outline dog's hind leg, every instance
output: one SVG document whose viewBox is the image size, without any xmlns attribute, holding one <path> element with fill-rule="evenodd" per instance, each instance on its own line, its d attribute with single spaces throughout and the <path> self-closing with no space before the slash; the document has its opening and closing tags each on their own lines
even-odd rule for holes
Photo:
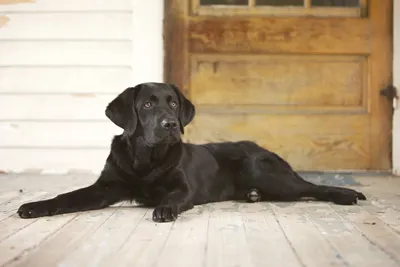
<svg viewBox="0 0 400 267">
<path fill-rule="evenodd" d="M 319 185 L 311 185 L 308 189 L 301 192 L 301 197 L 311 197 L 321 201 L 331 201 L 336 204 L 344 205 L 348 205 L 357 204 L 357 200 L 367 200 L 364 194 L 355 190 L 351 189 L 331 186 Z"/>
<path fill-rule="evenodd" d="M 293 175 L 283 175 L 277 179 L 269 177 L 265 180 L 274 180 L 273 184 L 265 183 L 260 183 L 261 187 L 259 189 L 261 193 L 261 197 L 266 200 L 291 201 L 295 201 L 304 198 L 312 198 L 321 201 L 327 201 L 342 205 L 348 205 L 357 204 L 357 200 L 367 200 L 364 194 L 353 189 L 321 185 L 317 185 L 304 180 L 296 174 L 293 174 L 298 177 L 293 177 Z"/>
<path fill-rule="evenodd" d="M 254 189 L 259 192 L 261 200 L 294 201 L 304 198 L 313 198 L 322 201 L 329 201 L 343 205 L 351 205 L 357 203 L 357 200 L 366 200 L 365 195 L 352 189 L 330 186 L 318 185 L 308 182 L 298 175 L 289 165 L 286 161 L 272 153 L 270 154 L 264 154 L 245 160 L 242 170 L 241 187 L 247 188 L 248 192 Z"/>
</svg>

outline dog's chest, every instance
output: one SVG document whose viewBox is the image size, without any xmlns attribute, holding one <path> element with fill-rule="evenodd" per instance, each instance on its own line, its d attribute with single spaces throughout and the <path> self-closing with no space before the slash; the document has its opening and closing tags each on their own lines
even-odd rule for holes
<svg viewBox="0 0 400 267">
<path fill-rule="evenodd" d="M 145 205 L 154 206 L 159 204 L 167 193 L 167 191 L 162 187 L 155 184 L 142 184 L 138 187 L 134 189 L 135 193 L 133 197 L 136 202 Z"/>
</svg>

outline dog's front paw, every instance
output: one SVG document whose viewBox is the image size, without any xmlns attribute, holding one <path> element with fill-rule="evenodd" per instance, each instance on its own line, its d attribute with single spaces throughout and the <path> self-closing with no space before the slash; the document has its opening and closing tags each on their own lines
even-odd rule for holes
<svg viewBox="0 0 400 267">
<path fill-rule="evenodd" d="M 154 209 L 152 219 L 153 217 L 153 221 L 158 222 L 168 222 L 176 220 L 178 216 L 178 209 L 177 205 L 173 204 L 168 204 L 170 205 L 163 205 L 159 206 Z"/>
<path fill-rule="evenodd" d="M 23 218 L 34 218 L 52 215 L 52 208 L 49 202 L 47 201 L 40 201 L 36 202 L 33 202 L 24 204 L 20 206 L 17 212 L 20 217 Z"/>
</svg>

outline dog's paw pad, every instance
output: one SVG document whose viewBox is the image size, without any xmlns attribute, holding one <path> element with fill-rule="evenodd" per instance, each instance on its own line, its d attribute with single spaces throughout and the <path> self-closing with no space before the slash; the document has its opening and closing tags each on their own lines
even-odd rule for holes
<svg viewBox="0 0 400 267">
<path fill-rule="evenodd" d="M 159 206 L 154 209 L 152 219 L 153 217 L 153 221 L 158 222 L 167 222 L 176 220 L 178 216 L 178 209 L 176 205 L 162 205 L 164 206 Z"/>
<path fill-rule="evenodd" d="M 47 204 L 43 202 L 34 202 L 30 203 L 27 203 L 20 206 L 17 212 L 18 215 L 22 218 L 34 218 L 51 215 L 50 214 L 50 210 Z"/>
</svg>

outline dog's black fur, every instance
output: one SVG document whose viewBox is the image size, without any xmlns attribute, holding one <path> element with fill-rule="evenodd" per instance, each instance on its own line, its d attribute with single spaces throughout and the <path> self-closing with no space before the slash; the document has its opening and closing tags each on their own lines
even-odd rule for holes
<svg viewBox="0 0 400 267">
<path fill-rule="evenodd" d="M 115 203 L 127 200 L 154 207 L 153 220 L 159 222 L 175 220 L 179 214 L 201 204 L 220 201 L 235 200 L 256 201 L 261 200 L 294 201 L 304 197 L 310 197 L 322 201 L 331 201 L 337 204 L 350 205 L 366 199 L 363 194 L 351 189 L 328 186 L 316 185 L 304 180 L 294 171 L 288 163 L 277 155 L 249 141 L 214 143 L 199 145 L 183 143 L 180 138 L 185 126 L 191 122 L 195 114 L 195 107 L 174 85 L 161 83 L 144 83 L 125 90 L 107 106 L 106 115 L 112 122 L 124 129 L 123 134 L 114 137 L 110 153 L 100 176 L 95 183 L 87 187 L 59 195 L 53 199 L 23 204 L 17 212 L 21 218 L 30 218 L 104 208 Z"/>
</svg>

